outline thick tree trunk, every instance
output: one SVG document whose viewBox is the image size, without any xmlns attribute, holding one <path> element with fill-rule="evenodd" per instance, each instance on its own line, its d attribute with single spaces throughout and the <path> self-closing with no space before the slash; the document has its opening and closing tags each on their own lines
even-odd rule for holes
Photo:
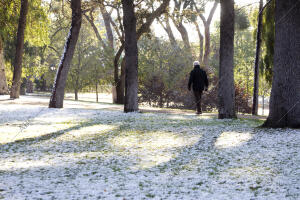
<svg viewBox="0 0 300 200">
<path fill-rule="evenodd" d="M 261 12 L 263 8 L 263 0 L 260 0 L 259 8 L 258 21 L 257 31 L 256 38 L 256 53 L 254 69 L 254 81 L 253 96 L 252 115 L 257 115 L 258 113 L 258 103 L 259 77 L 259 64 L 261 48 L 261 38 L 262 20 L 262 12 Z"/>
<path fill-rule="evenodd" d="M 283 127 L 300 128 L 300 52 L 300 4 L 298 4 L 293 0 L 276 0 L 275 23 L 275 48 L 273 78 L 270 102 L 270 112 L 268 117 L 263 126 L 276 128 Z"/>
<path fill-rule="evenodd" d="M 22 72 L 22 61 L 24 45 L 24 35 L 26 24 L 26 19 L 28 11 L 28 0 L 21 0 L 21 5 L 19 21 L 18 28 L 17 36 L 16 51 L 15 57 L 14 64 L 13 81 L 10 94 L 10 98 L 15 99 L 15 98 L 19 98 L 20 93 L 20 89 Z"/>
<path fill-rule="evenodd" d="M 124 112 L 131 112 L 138 111 L 138 98 L 137 94 L 138 90 L 138 57 L 137 40 L 136 21 L 136 17 L 134 11 L 134 5 L 132 0 L 122 0 L 123 10 L 124 15 L 123 16 L 123 21 L 125 33 L 125 66 L 126 70 L 125 77 L 125 99 Z"/>
<path fill-rule="evenodd" d="M 50 108 L 63 108 L 64 91 L 68 73 L 70 66 L 74 53 L 76 45 L 79 35 L 82 19 L 81 0 L 72 0 L 71 2 L 72 16 L 72 22 L 68 37 L 65 44 L 65 48 L 58 68 L 54 84 L 52 94 L 49 105 Z"/>
<path fill-rule="evenodd" d="M 0 95 L 4 95 L 8 94 L 8 88 L 6 78 L 5 67 L 4 52 L 4 48 L 1 36 L 0 39 Z"/>
<path fill-rule="evenodd" d="M 218 90 L 219 106 L 218 110 L 220 115 L 218 115 L 219 119 L 228 118 L 236 118 L 235 107 L 235 97 L 234 76 L 233 72 L 234 64 L 233 60 L 234 52 L 234 0 L 221 0 L 221 10 L 220 33 L 220 55 L 219 78 L 219 86 Z"/>
</svg>

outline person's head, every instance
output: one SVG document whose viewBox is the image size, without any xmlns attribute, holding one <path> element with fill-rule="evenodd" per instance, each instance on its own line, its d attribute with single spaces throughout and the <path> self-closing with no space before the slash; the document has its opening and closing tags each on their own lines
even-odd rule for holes
<svg viewBox="0 0 300 200">
<path fill-rule="evenodd" d="M 200 65 L 199 61 L 194 61 L 193 64 L 194 67 L 197 67 L 195 66 L 200 67 Z"/>
</svg>

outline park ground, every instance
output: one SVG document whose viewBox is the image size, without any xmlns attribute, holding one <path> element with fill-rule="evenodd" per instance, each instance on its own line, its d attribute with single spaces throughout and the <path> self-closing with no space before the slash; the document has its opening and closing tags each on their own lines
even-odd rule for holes
<svg viewBox="0 0 300 200">
<path fill-rule="evenodd" d="M 300 131 L 291 129 L 266 129 L 258 128 L 263 122 L 264 117 L 253 118 L 246 116 L 233 120 L 218 120 L 215 113 L 206 113 L 197 117 L 193 112 L 165 109 L 142 108 L 142 113 L 132 113 L 126 114 L 122 112 L 122 106 L 112 104 L 108 102 L 96 103 L 88 101 L 81 101 L 65 100 L 63 109 L 48 109 L 49 96 L 33 96 L 23 96 L 16 100 L 8 100 L 8 96 L 0 96 L 0 199 L 161 199 L 250 199 L 300 199 Z"/>
</svg>

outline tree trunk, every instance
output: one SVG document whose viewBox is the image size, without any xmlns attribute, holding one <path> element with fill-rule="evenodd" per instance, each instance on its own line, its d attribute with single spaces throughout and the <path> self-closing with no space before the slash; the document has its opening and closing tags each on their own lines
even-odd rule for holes
<svg viewBox="0 0 300 200">
<path fill-rule="evenodd" d="M 201 33 L 198 23 L 195 21 L 194 24 L 196 28 L 198 34 L 199 40 L 199 63 L 200 61 L 202 65 L 203 64 L 202 59 L 203 61 L 203 42 L 204 38 L 202 34 Z"/>
<path fill-rule="evenodd" d="M 175 20 L 174 19 L 174 23 L 182 38 L 184 45 L 186 49 L 190 49 L 191 46 L 190 45 L 188 33 L 185 27 L 182 22 L 180 22 L 176 24 Z"/>
<path fill-rule="evenodd" d="M 96 85 L 96 102 L 98 103 L 99 102 L 98 95 L 98 83 L 96 83 L 95 87 Z"/>
<path fill-rule="evenodd" d="M 122 45 L 119 49 L 114 58 L 114 76 L 115 92 L 113 92 L 113 103 L 118 104 L 124 104 L 124 98 L 121 97 L 124 96 L 124 90 L 122 94 L 121 87 L 121 80 L 119 76 L 119 61 L 124 48 L 124 45 Z"/>
<path fill-rule="evenodd" d="M 33 93 L 33 83 L 30 79 L 30 77 L 27 78 L 26 92 L 27 93 Z"/>
<path fill-rule="evenodd" d="M 21 4 L 20 15 L 19 19 L 17 36 L 16 51 L 15 57 L 14 64 L 13 81 L 10 94 L 10 98 L 15 99 L 15 98 L 19 98 L 20 93 L 20 89 L 22 72 L 22 61 L 24 45 L 24 35 L 26 24 L 26 19 L 28 11 L 28 0 L 21 0 Z"/>
<path fill-rule="evenodd" d="M 203 62 L 204 66 L 206 66 L 207 68 L 209 59 L 210 51 L 210 25 L 207 25 L 206 23 L 205 28 L 205 33 L 204 31 L 205 39 L 205 52 L 203 58 Z"/>
<path fill-rule="evenodd" d="M 262 99 L 262 115 L 264 115 L 264 110 L 265 102 L 264 104 L 265 96 L 263 94 Z"/>
<path fill-rule="evenodd" d="M 218 115 L 219 119 L 228 118 L 236 118 L 235 107 L 235 96 L 234 79 L 234 75 L 233 71 L 234 65 L 233 59 L 234 53 L 234 0 L 221 0 L 221 10 L 220 33 L 220 55 L 219 78 L 219 86 L 218 90 L 219 106 L 218 110 L 220 115 Z"/>
<path fill-rule="evenodd" d="M 173 47 L 177 47 L 178 46 L 174 35 L 171 27 L 168 14 L 166 14 L 165 17 L 165 21 L 166 25 L 165 26 L 162 24 L 164 23 L 159 20 L 158 21 L 164 29 L 166 32 L 169 38 L 170 42 Z"/>
<path fill-rule="evenodd" d="M 4 47 L 1 36 L 0 37 L 0 95 L 4 95 L 8 94 L 8 88 L 6 78 L 5 68 L 4 51 Z"/>
<path fill-rule="evenodd" d="M 126 74 L 125 69 L 125 59 L 123 59 L 121 63 L 121 73 L 116 89 L 117 100 L 116 103 L 119 104 L 124 104 L 125 100 L 124 92 L 125 90 L 125 72 Z"/>
<path fill-rule="evenodd" d="M 259 77 L 259 63 L 261 48 L 261 37 L 262 19 L 262 12 L 261 12 L 263 8 L 263 0 L 260 0 L 259 8 L 258 21 L 257 31 L 256 38 L 256 53 L 254 71 L 254 79 L 253 98 L 253 102 L 252 111 L 252 115 L 257 115 L 258 113 L 258 103 Z"/>
<path fill-rule="evenodd" d="M 275 44 L 274 67 L 273 79 L 270 102 L 270 112 L 268 117 L 263 126 L 276 128 L 283 127 L 300 128 L 300 56 L 299 51 L 300 53 L 300 4 L 298 4 L 293 0 L 276 0 L 275 21 Z"/>
<path fill-rule="evenodd" d="M 129 0 L 122 0 L 123 10 L 124 15 L 123 16 L 123 20 L 125 35 L 125 66 L 126 70 L 125 77 L 125 99 L 124 112 L 131 112 L 138 111 L 138 99 L 137 95 L 138 89 L 138 57 L 137 40 L 136 21 L 136 17 L 134 11 L 134 6 L 133 1 Z"/>
<path fill-rule="evenodd" d="M 107 38 L 109 42 L 109 45 L 113 50 L 114 46 L 114 39 L 112 29 L 110 23 L 110 16 L 108 12 L 106 10 L 103 4 L 101 4 L 100 7 L 101 12 L 104 22 L 106 30 Z"/>
<path fill-rule="evenodd" d="M 72 0 L 71 2 L 72 16 L 72 21 L 70 30 L 65 45 L 63 54 L 58 68 L 53 88 L 52 94 L 50 99 L 49 108 L 63 108 L 64 91 L 68 73 L 70 66 L 74 53 L 76 45 L 79 35 L 82 19 L 81 0 Z"/>
<path fill-rule="evenodd" d="M 74 89 L 75 101 L 78 101 L 78 89 L 76 88 Z"/>
</svg>

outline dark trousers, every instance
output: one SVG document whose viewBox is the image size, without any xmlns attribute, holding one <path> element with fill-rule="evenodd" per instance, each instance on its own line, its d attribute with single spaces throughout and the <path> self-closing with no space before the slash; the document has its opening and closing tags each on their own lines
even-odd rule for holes
<svg viewBox="0 0 300 200">
<path fill-rule="evenodd" d="M 200 90 L 202 91 L 193 91 L 194 93 L 196 104 L 197 111 L 198 113 L 202 113 L 201 106 L 201 102 L 202 92 L 204 91 Z"/>
</svg>

